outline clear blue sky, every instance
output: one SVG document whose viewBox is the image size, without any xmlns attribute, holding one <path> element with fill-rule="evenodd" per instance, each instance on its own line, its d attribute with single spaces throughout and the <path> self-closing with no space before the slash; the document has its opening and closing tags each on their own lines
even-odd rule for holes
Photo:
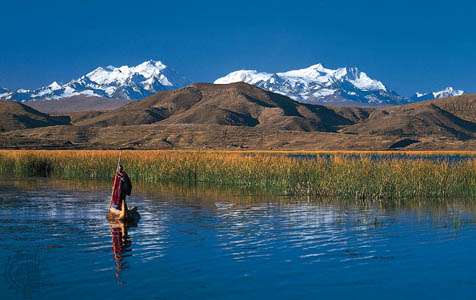
<svg viewBox="0 0 476 300">
<path fill-rule="evenodd" d="M 175 0 L 161 1 L 81 0 L 43 1 L 7 0 L 2 2 L 0 10 L 0 86 L 11 88 L 35 88 L 55 80 L 64 82 L 77 77 L 100 65 L 136 64 L 148 59 L 159 59 L 193 81 L 210 81 L 233 70 L 247 68 L 273 72 L 303 67 L 320 62 L 329 67 L 352 65 L 359 67 L 371 76 L 379 79 L 401 94 L 408 95 L 418 90 L 433 90 L 449 85 L 476 93 L 476 1 L 470 0 L 389 0 L 350 0 L 282 1 L 276 0 L 206 1 L 191 1 Z"/>
</svg>

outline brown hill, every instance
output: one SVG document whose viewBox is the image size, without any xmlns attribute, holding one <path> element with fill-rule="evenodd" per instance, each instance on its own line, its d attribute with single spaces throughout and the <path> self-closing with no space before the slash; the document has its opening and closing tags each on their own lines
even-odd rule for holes
<svg viewBox="0 0 476 300">
<path fill-rule="evenodd" d="M 63 114 L 76 112 L 97 111 L 104 111 L 113 110 L 125 105 L 132 101 L 128 100 L 112 99 L 90 96 L 73 96 L 71 97 L 54 100 L 28 101 L 27 105 L 39 111 L 50 114 Z"/>
<path fill-rule="evenodd" d="M 57 125 L 65 125 L 70 123 L 70 118 L 68 117 L 51 116 L 40 112 L 30 107 L 20 103 L 2 100 L 0 102 L 0 132 L 16 130 L 21 129 L 41 127 Z"/>
<path fill-rule="evenodd" d="M 324 106 L 303 104 L 296 102 L 285 96 L 265 91 L 259 88 L 243 83 L 236 83 L 227 85 L 197 84 L 173 91 L 164 91 L 138 102 L 130 103 L 118 109 L 100 114 L 92 118 L 86 119 L 77 119 L 76 125 L 99 126 L 117 126 L 136 125 L 157 123 L 165 125 L 190 124 L 202 124 L 272 128 L 283 130 L 314 131 L 333 131 L 343 126 L 352 124 L 353 121 Z"/>
<path fill-rule="evenodd" d="M 476 137 L 476 100 L 476 95 L 469 95 L 467 96 L 457 97 L 401 106 L 388 107 L 376 109 L 369 114 L 368 118 L 342 130 L 345 133 L 379 135 L 407 137 L 434 136 L 441 136 L 454 138 L 462 140 L 468 140 Z"/>
<path fill-rule="evenodd" d="M 471 122 L 476 123 L 476 95 L 472 94 L 465 94 L 460 96 L 442 99 L 427 102 L 427 104 L 433 104 L 451 113 L 460 118 Z"/>
</svg>

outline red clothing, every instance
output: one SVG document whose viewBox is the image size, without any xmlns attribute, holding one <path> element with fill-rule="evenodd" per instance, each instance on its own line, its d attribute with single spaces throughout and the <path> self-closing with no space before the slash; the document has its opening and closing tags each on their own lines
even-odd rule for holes
<svg viewBox="0 0 476 300">
<path fill-rule="evenodd" d="M 113 183 L 113 189 L 111 199 L 111 206 L 115 208 L 116 209 L 121 210 L 122 206 L 122 200 L 123 200 L 121 196 L 121 176 L 119 172 L 114 176 Z"/>
</svg>

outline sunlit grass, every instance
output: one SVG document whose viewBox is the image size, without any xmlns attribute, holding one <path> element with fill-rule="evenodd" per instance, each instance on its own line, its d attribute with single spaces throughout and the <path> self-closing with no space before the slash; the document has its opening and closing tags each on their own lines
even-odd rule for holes
<svg viewBox="0 0 476 300">
<path fill-rule="evenodd" d="M 306 195 L 320 197 L 338 197 L 344 199 L 368 201 L 382 201 L 390 199 L 395 202 L 424 197 L 439 199 L 451 197 L 476 197 L 476 160 L 460 158 L 476 157 L 476 152 L 439 151 L 411 152 L 374 152 L 340 151 L 329 152 L 313 151 L 126 151 L 60 151 L 2 150 L 0 154 L 0 174 L 11 176 L 46 176 L 65 179 L 92 179 L 111 180 L 119 155 L 123 164 L 133 181 L 152 184 L 169 182 L 190 185 L 205 185 L 227 187 L 235 187 L 242 190 L 270 192 L 282 195 Z"/>
</svg>

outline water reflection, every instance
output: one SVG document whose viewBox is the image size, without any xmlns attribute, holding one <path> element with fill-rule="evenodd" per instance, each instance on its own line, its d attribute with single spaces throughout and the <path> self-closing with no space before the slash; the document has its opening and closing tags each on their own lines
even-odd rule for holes
<svg viewBox="0 0 476 300">
<path fill-rule="evenodd" d="M 355 204 L 334 200 L 285 198 L 266 195 L 257 196 L 243 195 L 238 192 L 178 186 L 137 187 L 131 201 L 141 208 L 142 219 L 137 227 L 126 227 L 123 223 L 108 222 L 105 217 L 110 191 L 109 183 L 78 184 L 62 181 L 23 181 L 4 183 L 0 184 L 0 264 L 16 275 L 0 284 L 0 290 L 6 290 L 1 299 L 18 299 L 18 292 L 14 293 L 8 288 L 26 282 L 38 282 L 32 271 L 39 269 L 33 263 L 40 257 L 41 280 L 54 278 L 55 284 L 27 290 L 26 296 L 42 299 L 79 299 L 123 297 L 137 299 L 294 299 L 298 298 L 347 299 L 357 295 L 367 299 L 379 299 L 383 294 L 389 299 L 406 298 L 425 290 L 427 298 L 450 298 L 455 287 L 464 298 L 474 292 L 475 259 L 472 251 L 476 246 L 475 204 L 473 199 L 437 201 L 432 199 L 401 202 L 392 206 Z M 25 254 L 28 249 L 42 249 L 42 256 L 27 260 L 17 255 L 18 250 Z M 19 266 L 28 273 L 18 271 L 10 261 L 25 261 Z M 443 288 L 436 283 L 445 282 Z M 78 289 L 84 293 L 75 294 Z M 396 290 L 403 293 L 390 293 Z"/>
<path fill-rule="evenodd" d="M 132 249 L 132 240 L 128 234 L 128 230 L 127 225 L 119 221 L 110 220 L 109 225 L 111 233 L 112 243 L 112 250 L 115 266 L 115 277 L 117 282 L 120 286 L 124 286 L 124 282 L 121 276 L 121 272 L 128 268 L 126 260 L 127 255 Z"/>
</svg>

